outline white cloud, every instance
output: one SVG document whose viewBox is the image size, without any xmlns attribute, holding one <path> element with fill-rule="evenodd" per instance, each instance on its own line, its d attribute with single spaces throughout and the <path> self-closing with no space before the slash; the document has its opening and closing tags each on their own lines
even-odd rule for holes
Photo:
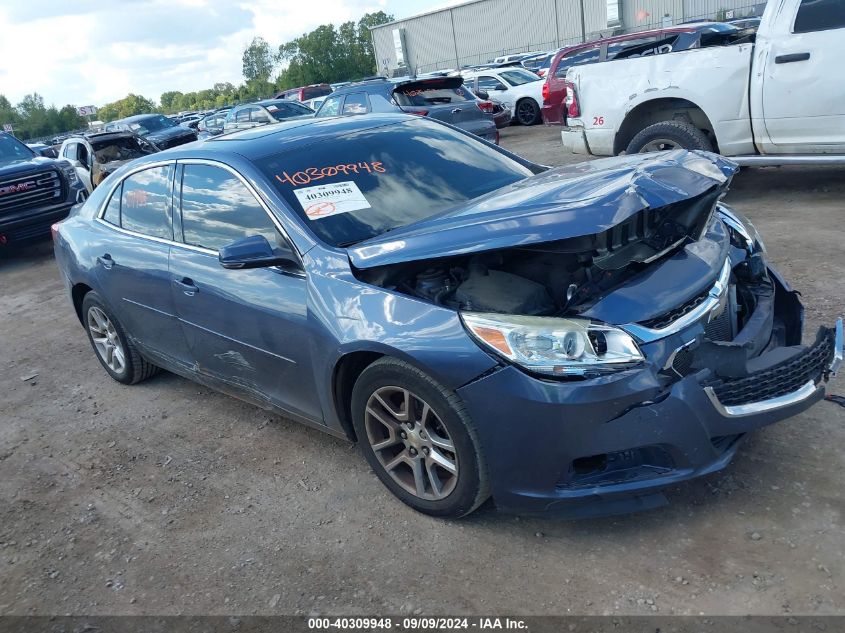
<svg viewBox="0 0 845 633">
<path fill-rule="evenodd" d="M 19 102 L 26 93 L 39 92 L 48 104 L 98 105 L 121 98 L 131 92 L 157 100 L 162 92 L 169 90 L 192 91 L 210 87 L 217 81 L 241 82 L 241 54 L 254 36 L 262 36 L 274 47 L 327 22 L 338 23 L 359 18 L 365 13 L 387 8 L 388 0 L 321 0 L 317 11 L 315 3 L 279 0 L 253 0 L 249 2 L 225 4 L 209 0 L 137 0 L 108 3 L 95 0 L 77 0 L 59 3 L 49 0 L 29 0 L 0 8 L 0 91 L 13 103 Z"/>
</svg>

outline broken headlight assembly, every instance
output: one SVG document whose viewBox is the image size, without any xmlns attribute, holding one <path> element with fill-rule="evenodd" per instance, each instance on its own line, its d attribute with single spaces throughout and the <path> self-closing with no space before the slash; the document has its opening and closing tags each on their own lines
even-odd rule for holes
<svg viewBox="0 0 845 633">
<path fill-rule="evenodd" d="M 766 250 L 763 242 L 757 229 L 745 215 L 726 205 L 720 203 L 718 207 L 719 216 L 728 227 L 731 234 L 731 241 L 737 246 L 746 250 L 750 256 L 758 252 L 765 254 Z"/>
<path fill-rule="evenodd" d="M 461 316 L 465 327 L 482 346 L 531 372 L 554 376 L 587 376 L 626 369 L 643 362 L 644 357 L 633 338 L 621 329 L 580 319 L 522 316 L 463 312 Z"/>
</svg>

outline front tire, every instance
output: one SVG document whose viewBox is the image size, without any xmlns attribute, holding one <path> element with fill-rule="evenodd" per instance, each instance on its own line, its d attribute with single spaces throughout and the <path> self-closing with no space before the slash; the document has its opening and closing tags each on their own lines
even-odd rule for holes
<svg viewBox="0 0 845 633">
<path fill-rule="evenodd" d="M 713 145 L 705 133 L 690 123 L 682 121 L 663 121 L 647 127 L 634 136 L 626 150 L 627 154 L 645 153 L 659 151 L 679 149 L 713 151 Z"/>
<path fill-rule="evenodd" d="M 478 437 L 462 402 L 455 394 L 415 367 L 398 359 L 382 358 L 366 368 L 357 380 L 352 393 L 352 415 L 355 431 L 365 457 L 383 484 L 402 501 L 419 512 L 439 517 L 461 517 L 469 514 L 489 497 L 489 480 Z"/>
<path fill-rule="evenodd" d="M 90 291 L 85 296 L 82 303 L 83 323 L 96 356 L 107 373 L 115 380 L 124 384 L 135 384 L 150 377 L 159 371 L 158 367 L 143 359 L 135 346 L 127 337 L 121 325 L 96 292 Z"/>
<path fill-rule="evenodd" d="M 526 126 L 534 125 L 540 122 L 541 118 L 541 113 L 539 105 L 532 98 L 525 98 L 516 103 L 516 118 L 519 123 Z"/>
</svg>

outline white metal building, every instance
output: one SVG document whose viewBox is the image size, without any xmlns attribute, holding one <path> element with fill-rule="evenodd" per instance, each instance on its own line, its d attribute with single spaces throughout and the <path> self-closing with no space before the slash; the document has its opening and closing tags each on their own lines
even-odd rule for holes
<svg viewBox="0 0 845 633">
<path fill-rule="evenodd" d="M 500 55 L 532 51 L 545 51 L 611 34 L 655 28 L 687 21 L 723 17 L 742 17 L 761 14 L 762 0 L 471 0 L 454 7 L 426 13 L 374 27 L 372 31 L 376 61 L 380 73 L 388 75 L 406 69 L 424 72 L 486 62 Z"/>
</svg>

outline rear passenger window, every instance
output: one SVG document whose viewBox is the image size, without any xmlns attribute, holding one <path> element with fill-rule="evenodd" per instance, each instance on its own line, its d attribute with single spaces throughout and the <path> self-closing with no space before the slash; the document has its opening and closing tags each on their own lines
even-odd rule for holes
<svg viewBox="0 0 845 633">
<path fill-rule="evenodd" d="M 124 229 L 159 238 L 172 239 L 172 218 L 170 201 L 173 166 L 167 165 L 148 169 L 129 176 L 123 181 L 120 207 L 121 225 Z"/>
<path fill-rule="evenodd" d="M 122 186 L 118 186 L 114 191 L 103 215 L 103 220 L 116 226 L 120 226 L 120 204 L 122 192 Z"/>
<path fill-rule="evenodd" d="M 793 33 L 802 33 L 838 29 L 845 27 L 845 0 L 802 0 L 797 13 Z"/>
<path fill-rule="evenodd" d="M 366 95 L 363 93 L 354 93 L 346 96 L 344 103 L 342 112 L 344 115 L 365 114 L 368 112 L 368 104 Z"/>
<path fill-rule="evenodd" d="M 181 190 L 181 201 L 183 239 L 186 244 L 217 250 L 224 245 L 246 237 L 262 235 L 274 246 L 278 244 L 280 236 L 269 216 L 253 195 L 235 175 L 221 168 L 207 165 L 186 164 L 184 168 Z"/>
</svg>

